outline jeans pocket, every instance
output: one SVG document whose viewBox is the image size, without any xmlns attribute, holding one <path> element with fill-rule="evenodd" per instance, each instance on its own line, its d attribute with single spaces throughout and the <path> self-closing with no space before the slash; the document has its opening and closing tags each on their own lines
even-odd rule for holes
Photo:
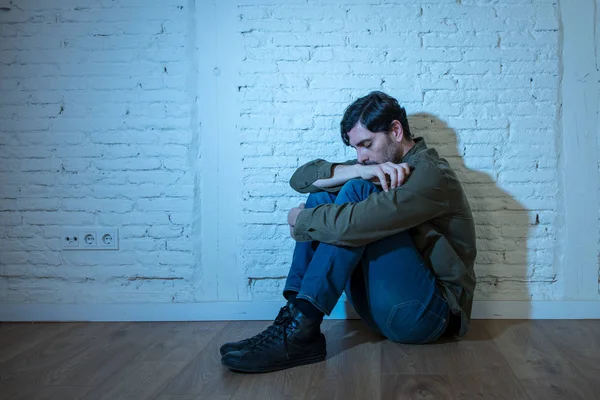
<svg viewBox="0 0 600 400">
<path fill-rule="evenodd" d="M 441 335 L 442 331 L 446 325 L 447 320 L 445 316 L 441 316 L 425 307 L 419 300 L 411 300 L 394 306 L 391 311 L 387 321 L 387 326 L 390 339 L 397 342 L 412 344 L 424 344 L 436 339 Z"/>
</svg>

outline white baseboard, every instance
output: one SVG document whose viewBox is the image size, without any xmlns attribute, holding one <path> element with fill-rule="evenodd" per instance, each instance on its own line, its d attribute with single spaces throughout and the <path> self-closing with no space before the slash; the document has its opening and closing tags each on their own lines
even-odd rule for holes
<svg viewBox="0 0 600 400">
<path fill-rule="evenodd" d="M 473 319 L 600 319 L 600 301 L 474 301 L 473 305 L 472 316 Z"/>
<path fill-rule="evenodd" d="M 272 320 L 284 302 L 202 302 L 200 303 L 111 304 L 0 304 L 0 321 L 106 321 L 204 321 L 227 320 Z M 600 319 L 600 301 L 474 301 L 472 319 Z M 359 318 L 349 304 L 340 301 L 328 319 L 354 319 Z"/>
</svg>

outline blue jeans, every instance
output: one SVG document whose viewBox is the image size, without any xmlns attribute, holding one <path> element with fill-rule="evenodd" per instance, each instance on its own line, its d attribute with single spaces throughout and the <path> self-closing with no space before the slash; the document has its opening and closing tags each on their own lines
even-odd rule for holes
<svg viewBox="0 0 600 400">
<path fill-rule="evenodd" d="M 448 305 L 436 283 L 436 278 L 425 264 L 409 233 L 406 231 L 360 247 L 337 246 L 314 241 L 296 243 L 292 263 L 283 292 L 287 299 L 289 292 L 297 292 L 297 298 L 307 300 L 328 316 L 345 290 L 348 299 L 357 313 L 369 327 L 395 342 L 419 344 L 435 341 L 444 333 L 450 314 Z M 364 200 L 372 193 L 379 192 L 380 188 L 368 181 L 357 179 L 346 182 L 337 195 L 326 192 L 310 193 L 305 208 L 313 208 L 321 204 L 330 203 L 341 204 L 351 202 L 355 203 Z"/>
</svg>

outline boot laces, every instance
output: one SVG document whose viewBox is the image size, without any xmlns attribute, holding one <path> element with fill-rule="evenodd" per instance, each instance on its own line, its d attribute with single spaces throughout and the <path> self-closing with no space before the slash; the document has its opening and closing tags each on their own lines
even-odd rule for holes
<svg viewBox="0 0 600 400">
<path fill-rule="evenodd" d="M 283 339 L 284 347 L 287 359 L 289 360 L 288 343 L 288 335 L 290 331 L 298 327 L 298 322 L 292 316 L 291 310 L 286 305 L 285 308 L 288 308 L 279 314 L 274 324 L 262 333 L 263 339 L 253 345 L 252 350 L 257 351 L 275 346 Z"/>
<path fill-rule="evenodd" d="M 282 307 L 274 321 L 275 322 L 262 332 L 255 336 L 249 339 L 253 347 L 257 346 L 265 341 L 270 339 L 277 335 L 277 333 L 282 324 L 287 324 L 288 319 L 291 317 L 291 311 L 288 305 Z"/>
</svg>

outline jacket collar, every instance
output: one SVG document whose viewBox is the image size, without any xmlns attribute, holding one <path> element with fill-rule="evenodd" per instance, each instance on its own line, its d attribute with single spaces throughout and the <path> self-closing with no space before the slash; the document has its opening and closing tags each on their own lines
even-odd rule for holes
<svg viewBox="0 0 600 400">
<path fill-rule="evenodd" d="M 423 137 L 416 137 L 412 140 L 414 140 L 415 144 L 403 157 L 401 161 L 401 163 L 405 163 L 412 159 L 415 154 L 419 153 L 424 150 L 428 148 Z"/>
</svg>

